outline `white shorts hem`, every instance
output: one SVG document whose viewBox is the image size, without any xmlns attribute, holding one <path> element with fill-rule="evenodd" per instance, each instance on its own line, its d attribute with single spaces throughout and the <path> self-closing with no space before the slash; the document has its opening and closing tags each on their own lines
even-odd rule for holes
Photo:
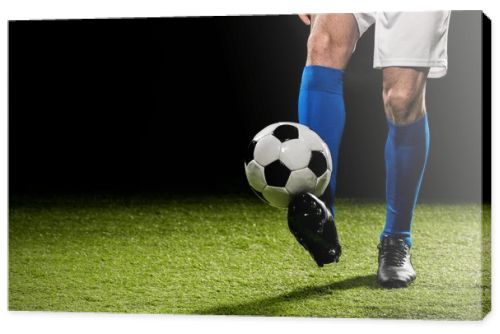
<svg viewBox="0 0 500 334">
<path fill-rule="evenodd" d="M 439 78 L 444 76 L 447 72 L 447 59 L 433 60 L 414 59 L 408 58 L 393 58 L 389 59 L 384 59 L 383 61 L 378 59 L 374 59 L 373 67 L 377 69 L 381 69 L 387 67 L 395 66 L 410 67 L 429 67 L 430 69 L 428 76 L 430 78 Z"/>
</svg>

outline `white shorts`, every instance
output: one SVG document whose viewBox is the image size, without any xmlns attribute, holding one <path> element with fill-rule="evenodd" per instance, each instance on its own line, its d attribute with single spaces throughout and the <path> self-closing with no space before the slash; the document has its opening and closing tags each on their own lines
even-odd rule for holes
<svg viewBox="0 0 500 334">
<path fill-rule="evenodd" d="M 378 69 L 386 67 L 395 66 L 430 67 L 428 78 L 438 78 L 444 76 L 447 71 L 447 45 L 450 11 L 430 11 L 428 12 L 388 12 L 354 13 L 358 26 L 360 37 L 371 25 L 375 24 L 374 60 L 373 67 Z"/>
</svg>

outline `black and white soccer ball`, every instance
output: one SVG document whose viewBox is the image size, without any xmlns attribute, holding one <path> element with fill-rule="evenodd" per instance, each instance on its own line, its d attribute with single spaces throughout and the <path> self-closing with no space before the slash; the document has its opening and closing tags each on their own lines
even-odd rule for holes
<svg viewBox="0 0 500 334">
<path fill-rule="evenodd" d="M 326 144 L 316 133 L 304 125 L 290 122 L 279 122 L 268 126 L 262 130 L 254 137 L 249 146 L 245 163 L 245 170 L 248 182 L 253 191 L 265 202 L 275 207 L 286 208 L 294 195 L 306 192 L 319 196 L 323 194 L 329 183 L 332 169 L 332 160 L 330 152 Z"/>
</svg>

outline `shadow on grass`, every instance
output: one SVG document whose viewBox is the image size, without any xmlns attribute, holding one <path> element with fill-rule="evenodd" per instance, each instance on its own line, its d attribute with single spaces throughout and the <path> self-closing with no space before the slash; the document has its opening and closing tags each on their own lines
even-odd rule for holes
<svg viewBox="0 0 500 334">
<path fill-rule="evenodd" d="M 311 286 L 299 289 L 283 294 L 272 297 L 256 300 L 245 303 L 219 306 L 195 311 L 196 314 L 233 315 L 279 315 L 280 304 L 304 300 L 310 298 L 320 297 L 326 295 L 333 295 L 338 290 L 345 290 L 363 287 L 373 289 L 380 289 L 376 281 L 376 274 L 354 277 L 337 282 L 318 286 Z"/>
</svg>

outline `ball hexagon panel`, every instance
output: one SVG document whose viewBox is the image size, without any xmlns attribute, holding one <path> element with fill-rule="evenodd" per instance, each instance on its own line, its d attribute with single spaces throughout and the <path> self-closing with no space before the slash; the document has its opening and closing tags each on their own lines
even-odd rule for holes
<svg viewBox="0 0 500 334">
<path fill-rule="evenodd" d="M 265 168 L 260 165 L 254 160 L 251 161 L 245 166 L 245 170 L 248 182 L 253 189 L 259 192 L 263 192 L 262 191 L 266 185 L 266 181 L 264 173 L 264 169 Z"/>
<path fill-rule="evenodd" d="M 260 131 L 255 135 L 253 139 L 254 141 L 258 141 L 265 136 L 271 134 L 274 130 L 276 128 L 281 124 L 279 123 L 275 123 L 270 125 L 269 125 Z"/>
<path fill-rule="evenodd" d="M 299 129 L 299 137 L 306 142 L 309 146 L 311 150 L 322 151 L 323 149 L 323 142 L 319 135 L 317 134 L 313 131 L 306 127 L 302 127 L 300 128 Z"/>
<path fill-rule="evenodd" d="M 287 207 L 289 203 L 290 195 L 286 189 L 281 187 L 278 187 L 266 186 L 263 191 L 262 194 L 265 199 L 272 205 L 276 207 L 285 208 Z"/>
<path fill-rule="evenodd" d="M 307 167 L 311 158 L 311 151 L 308 146 L 303 140 L 299 139 L 295 139 L 293 140 L 289 140 L 283 143 L 280 150 L 279 159 L 291 170 L 298 170 Z"/>
<path fill-rule="evenodd" d="M 316 187 L 317 182 L 317 178 L 313 172 L 308 168 L 304 168 L 304 169 L 292 171 L 289 178 L 285 188 L 287 189 L 290 194 L 298 194 L 304 192 L 314 192 Z"/>
<path fill-rule="evenodd" d="M 267 185 L 275 187 L 285 187 L 291 172 L 283 163 L 277 160 L 264 168 L 265 182 L 266 180 Z"/>
<path fill-rule="evenodd" d="M 327 170 L 327 160 L 323 152 L 319 151 L 312 151 L 311 154 L 311 158 L 308 165 L 309 169 L 318 177 L 324 174 Z"/>
<path fill-rule="evenodd" d="M 325 191 L 329 183 L 331 174 L 330 170 L 327 170 L 324 174 L 317 178 L 316 190 L 314 191 L 314 195 L 319 196 L 321 196 Z"/>
<path fill-rule="evenodd" d="M 282 124 L 275 128 L 273 132 L 273 136 L 275 137 L 283 143 L 289 140 L 298 139 L 299 137 L 299 131 L 297 127 L 291 124 Z"/>
<path fill-rule="evenodd" d="M 278 139 L 271 135 L 268 135 L 261 138 L 257 143 L 254 150 L 254 160 L 258 162 L 262 166 L 266 166 L 279 158 L 280 153 L 281 143 Z"/>
</svg>

